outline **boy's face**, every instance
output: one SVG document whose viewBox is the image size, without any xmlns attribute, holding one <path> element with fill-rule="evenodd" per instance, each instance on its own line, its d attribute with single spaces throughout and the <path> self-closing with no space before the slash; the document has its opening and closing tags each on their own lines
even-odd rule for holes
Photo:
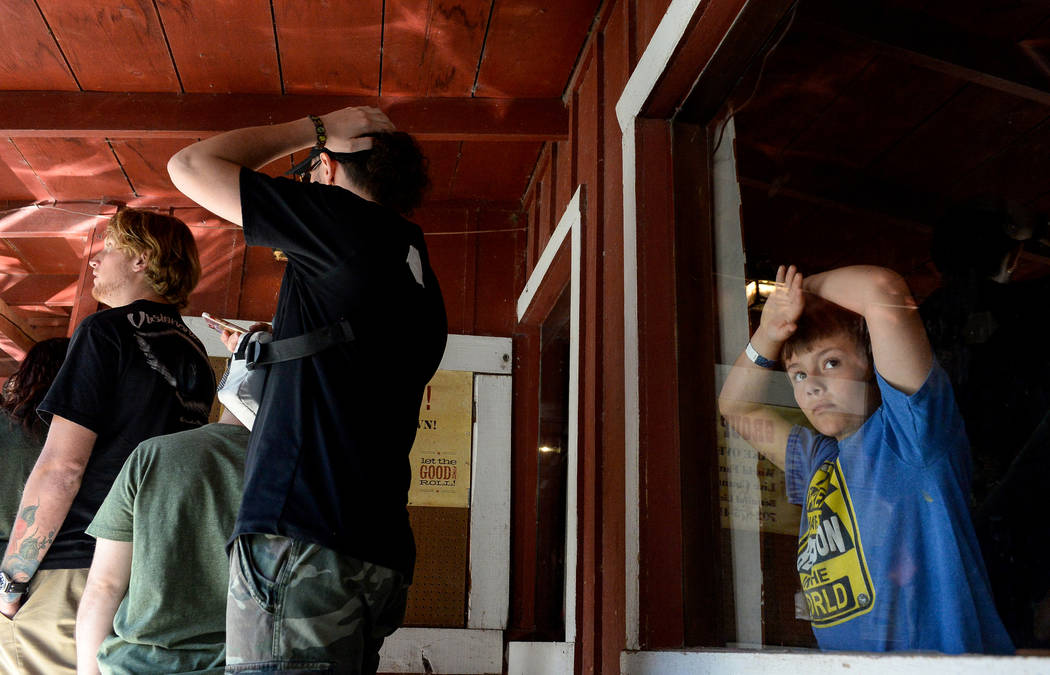
<svg viewBox="0 0 1050 675">
<path fill-rule="evenodd" d="M 793 387 L 795 399 L 808 419 L 820 433 L 840 440 L 856 431 L 878 407 L 881 401 L 866 354 L 849 337 L 839 334 L 817 341 L 806 352 L 796 352 L 784 365 Z"/>
</svg>

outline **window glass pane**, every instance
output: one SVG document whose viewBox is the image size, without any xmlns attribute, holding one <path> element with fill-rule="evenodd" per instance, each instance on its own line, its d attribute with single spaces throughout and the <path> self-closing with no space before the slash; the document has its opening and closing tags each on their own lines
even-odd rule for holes
<svg viewBox="0 0 1050 675">
<path fill-rule="evenodd" d="M 536 623 L 538 640 L 560 641 L 564 639 L 564 600 L 566 481 L 569 419 L 568 395 L 569 381 L 569 294 L 565 291 L 541 328 L 540 397 L 540 427 L 537 463 L 537 538 Z"/>
<path fill-rule="evenodd" d="M 1050 648 L 1050 527 L 1038 504 L 1050 471 L 1050 357 L 1037 343 L 1047 321 L 1045 293 L 1050 287 L 1050 250 L 1046 214 L 1050 207 L 1050 168 L 1041 149 L 1050 135 L 1050 108 L 1042 98 L 1007 92 L 964 70 L 940 69 L 830 25 L 850 18 L 852 9 L 821 23 L 805 6 L 748 74 L 709 133 L 714 142 L 715 261 L 719 343 L 718 386 L 728 381 L 735 398 L 719 412 L 719 491 L 723 545 L 725 643 L 866 650 L 909 649 L 988 652 Z M 759 355 L 778 362 L 772 369 L 736 361 L 761 324 L 763 308 L 784 298 L 785 287 L 776 288 L 778 266 L 796 264 L 807 283 L 796 304 L 809 310 L 751 339 Z M 937 4 L 907 16 L 942 27 L 955 19 Z M 968 28 L 990 35 L 1014 20 L 988 3 L 989 25 Z M 822 299 L 850 307 L 868 319 L 852 333 L 854 318 L 818 307 Z M 784 338 L 797 332 L 797 345 L 783 353 Z M 901 12 L 894 3 L 880 3 L 893 16 Z M 930 46 L 919 40 L 910 47 L 918 54 Z"/>
</svg>

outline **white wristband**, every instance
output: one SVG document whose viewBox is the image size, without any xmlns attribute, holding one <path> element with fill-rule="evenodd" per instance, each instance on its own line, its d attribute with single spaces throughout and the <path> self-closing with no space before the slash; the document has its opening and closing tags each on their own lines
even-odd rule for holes
<svg viewBox="0 0 1050 675">
<path fill-rule="evenodd" d="M 745 353 L 749 359 L 757 366 L 768 369 L 775 369 L 779 365 L 777 361 L 768 359 L 757 352 L 749 341 L 745 349 Z"/>
</svg>

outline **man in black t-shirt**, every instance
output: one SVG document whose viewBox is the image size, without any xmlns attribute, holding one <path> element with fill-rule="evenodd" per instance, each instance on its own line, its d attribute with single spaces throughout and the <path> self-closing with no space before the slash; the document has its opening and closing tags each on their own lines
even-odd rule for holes
<svg viewBox="0 0 1050 675">
<path fill-rule="evenodd" d="M 124 208 L 109 221 L 103 249 L 91 259 L 94 298 L 111 308 L 84 318 L 73 335 L 64 364 L 38 409 L 51 425 L 41 455 L 27 481 L 6 553 L 0 566 L 0 611 L 11 619 L 0 642 L 0 670 L 11 673 L 73 673 L 76 655 L 73 634 L 77 605 L 92 559 L 94 541 L 85 531 L 128 455 L 141 440 L 206 424 L 215 389 L 213 372 L 202 347 L 178 314 L 201 275 L 197 249 L 189 229 L 177 218 Z M 20 608 L 27 591 L 28 602 Z"/>
<path fill-rule="evenodd" d="M 167 165 L 174 183 L 189 197 L 225 219 L 243 225 L 247 244 L 281 249 L 288 258 L 274 322 L 274 341 L 296 338 L 346 321 L 354 334 L 352 341 L 328 341 L 308 354 L 271 365 L 248 449 L 244 495 L 231 543 L 230 592 L 227 610 L 227 663 L 230 667 L 330 672 L 375 672 L 382 640 L 401 623 L 416 553 L 406 507 L 410 473 L 408 457 L 415 435 L 422 394 L 444 351 L 447 329 L 444 306 L 420 228 L 402 217 L 419 203 L 427 182 L 424 159 L 412 137 L 395 131 L 386 116 L 375 108 L 348 108 L 325 115 L 272 126 L 235 130 L 202 141 L 176 154 Z M 314 145 L 299 169 L 309 182 L 274 179 L 254 171 L 271 160 Z"/>
</svg>

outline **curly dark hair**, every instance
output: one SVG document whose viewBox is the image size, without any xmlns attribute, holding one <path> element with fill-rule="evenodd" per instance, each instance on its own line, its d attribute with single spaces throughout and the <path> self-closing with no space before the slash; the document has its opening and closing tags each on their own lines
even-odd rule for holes
<svg viewBox="0 0 1050 675">
<path fill-rule="evenodd" d="M 69 338 L 51 338 L 39 342 L 30 349 L 14 374 L 10 376 L 0 392 L 0 408 L 17 424 L 30 431 L 40 430 L 40 423 L 37 413 L 37 408 L 50 387 L 64 360 L 69 343 Z"/>
<path fill-rule="evenodd" d="M 355 153 L 349 159 L 341 160 L 352 182 L 366 190 L 375 201 L 404 215 L 409 215 L 422 202 L 423 196 L 430 184 L 428 173 L 428 162 L 416 140 L 406 132 L 366 134 L 374 139 L 372 149 Z"/>
</svg>

